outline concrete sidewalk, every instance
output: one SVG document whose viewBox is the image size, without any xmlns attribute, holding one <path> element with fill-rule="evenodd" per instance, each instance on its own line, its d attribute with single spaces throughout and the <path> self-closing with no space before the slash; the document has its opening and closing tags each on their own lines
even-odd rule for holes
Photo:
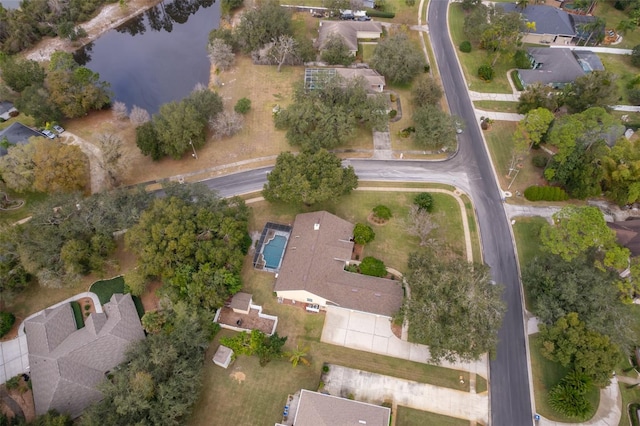
<svg viewBox="0 0 640 426">
<path fill-rule="evenodd" d="M 397 378 L 344 367 L 331 364 L 328 372 L 324 376 L 325 383 L 324 390 L 335 396 L 343 396 L 353 395 L 355 400 L 368 402 L 377 405 L 387 401 L 393 401 L 393 404 L 454 417 L 466 419 L 482 424 L 488 424 L 489 401 L 487 391 L 480 394 L 471 393 Z"/>
<path fill-rule="evenodd" d="M 477 92 L 469 90 L 468 92 L 471 99 L 473 101 L 487 100 L 492 101 L 500 101 L 519 102 L 519 94 L 515 94 L 513 93 L 509 94 L 503 93 L 487 93 Z"/>
<path fill-rule="evenodd" d="M 492 111 L 486 111 L 478 109 L 475 109 L 475 114 L 478 120 L 482 117 L 488 117 L 493 120 L 504 121 L 512 121 L 517 122 L 521 121 L 524 117 L 524 115 L 513 113 L 496 112 Z"/>
</svg>

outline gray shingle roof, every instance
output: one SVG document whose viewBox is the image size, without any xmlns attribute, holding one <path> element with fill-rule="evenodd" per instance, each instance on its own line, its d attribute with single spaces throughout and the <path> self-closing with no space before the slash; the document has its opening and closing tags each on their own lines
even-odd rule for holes
<svg viewBox="0 0 640 426">
<path fill-rule="evenodd" d="M 526 70 L 522 69 L 518 70 L 521 79 L 524 85 L 528 85 L 538 82 L 546 85 L 551 84 L 565 84 L 573 82 L 577 78 L 585 74 L 584 71 L 577 61 L 570 49 L 554 48 L 529 48 L 527 50 L 541 66 L 537 69 Z"/>
<path fill-rule="evenodd" d="M 319 33 L 317 43 L 317 47 L 322 50 L 326 42 L 333 33 L 341 36 L 350 51 L 357 51 L 358 47 L 357 41 L 358 32 L 374 32 L 378 33 L 378 38 L 382 33 L 382 26 L 380 23 L 371 21 L 320 21 Z"/>
<path fill-rule="evenodd" d="M 536 22 L 536 29 L 531 33 L 542 34 L 547 34 L 571 36 L 575 36 L 575 29 L 568 13 L 561 9 L 550 6 L 540 5 L 529 5 L 523 10 L 517 7 L 515 3 L 502 3 L 498 5 L 503 8 L 505 12 L 515 12 L 520 13 L 527 22 Z"/>
<path fill-rule="evenodd" d="M 397 313 L 402 304 L 404 293 L 399 282 L 344 271 L 345 262 L 350 260 L 354 243 L 351 241 L 354 225 L 325 211 L 297 214 L 275 286 L 275 291 L 286 291 L 305 290 L 326 299 L 336 306 L 383 315 L 391 317 Z M 318 230 L 314 229 L 318 224 Z"/>
<path fill-rule="evenodd" d="M 104 305 L 104 314 L 91 314 L 83 328 L 77 329 L 70 304 L 64 304 L 58 307 L 46 310 L 41 314 L 25 322 L 25 329 L 29 351 L 29 359 L 36 414 L 43 414 L 52 409 L 68 414 L 75 418 L 81 414 L 87 406 L 99 400 L 102 396 L 95 386 L 103 379 L 106 372 L 114 368 L 124 360 L 125 353 L 130 343 L 145 338 L 131 295 L 118 295 L 114 294 L 109 302 Z"/>
<path fill-rule="evenodd" d="M 245 311 L 249 309 L 249 306 L 252 300 L 252 295 L 248 293 L 240 292 L 235 294 L 232 298 L 230 305 L 230 309 L 237 309 Z"/>
<path fill-rule="evenodd" d="M 8 127 L 0 132 L 0 140 L 6 137 L 9 143 L 14 144 L 27 144 L 30 137 L 44 137 L 42 134 L 26 126 L 19 122 L 14 122 Z M 6 155 L 7 151 L 4 147 L 0 147 L 0 156 Z"/>
<path fill-rule="evenodd" d="M 585 72 L 596 71 L 603 71 L 604 67 L 598 55 L 591 51 L 579 50 L 575 50 L 572 52 Z"/>
<path fill-rule="evenodd" d="M 347 425 L 388 426 L 390 418 L 390 409 L 385 407 L 375 405 L 347 399 L 302 389 L 294 420 L 295 426 L 324 426 Z"/>
</svg>

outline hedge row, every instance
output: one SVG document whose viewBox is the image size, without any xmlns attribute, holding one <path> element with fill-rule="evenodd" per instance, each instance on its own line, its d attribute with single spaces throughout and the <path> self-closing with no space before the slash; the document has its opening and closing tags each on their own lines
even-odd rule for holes
<svg viewBox="0 0 640 426">
<path fill-rule="evenodd" d="M 366 15 L 370 17 L 389 18 L 394 18 L 396 13 L 392 12 L 387 12 L 376 10 L 369 9 L 367 10 L 366 11 Z"/>
<path fill-rule="evenodd" d="M 563 201 L 568 199 L 570 197 L 568 195 L 562 188 L 549 186 L 531 186 L 524 191 L 524 195 L 527 200 L 532 201 Z"/>
</svg>

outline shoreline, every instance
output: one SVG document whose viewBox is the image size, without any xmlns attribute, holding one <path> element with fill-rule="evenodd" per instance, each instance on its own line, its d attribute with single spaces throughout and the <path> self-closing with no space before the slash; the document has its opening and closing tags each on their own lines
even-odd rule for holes
<svg viewBox="0 0 640 426">
<path fill-rule="evenodd" d="M 131 0 L 124 8 L 118 3 L 104 5 L 99 11 L 95 17 L 90 20 L 78 25 L 87 32 L 87 36 L 75 42 L 61 39 L 59 37 L 43 39 L 31 48 L 20 53 L 27 59 L 34 60 L 40 62 L 48 61 L 53 53 L 57 51 L 65 51 L 71 53 L 94 41 L 107 32 L 121 25 L 131 19 L 148 10 L 162 2 L 164 0 Z"/>
</svg>

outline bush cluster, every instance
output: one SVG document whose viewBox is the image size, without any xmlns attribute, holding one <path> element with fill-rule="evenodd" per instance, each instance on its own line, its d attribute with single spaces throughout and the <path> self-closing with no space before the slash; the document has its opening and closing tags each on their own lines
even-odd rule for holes
<svg viewBox="0 0 640 426">
<path fill-rule="evenodd" d="M 373 208 L 373 210 L 374 216 L 379 219 L 385 220 L 389 220 L 392 216 L 391 210 L 386 206 L 382 205 L 379 205 Z"/>
<path fill-rule="evenodd" d="M 382 261 L 374 257 L 368 256 L 362 260 L 359 266 L 360 273 L 364 275 L 372 276 L 377 277 L 383 277 L 387 275 L 386 267 Z"/>
<path fill-rule="evenodd" d="M 459 46 L 459 50 L 464 53 L 470 53 L 472 49 L 472 46 L 470 42 L 465 40 Z"/>
<path fill-rule="evenodd" d="M 491 65 L 485 64 L 486 65 L 481 65 L 478 69 L 478 75 L 481 79 L 485 81 L 489 81 L 493 80 L 495 73 L 494 69 Z"/>
<path fill-rule="evenodd" d="M 545 186 L 531 186 L 524 191 L 524 195 L 527 200 L 532 201 L 563 201 L 569 198 L 568 194 L 563 189 L 559 187 Z"/>
<path fill-rule="evenodd" d="M 8 312 L 0 312 L 0 337 L 1 337 L 8 333 L 11 329 L 15 321 L 15 317 L 12 313 Z"/>
<path fill-rule="evenodd" d="M 539 154 L 538 155 L 534 155 L 531 160 L 533 165 L 538 168 L 545 168 L 548 162 L 548 158 L 545 155 Z"/>
<path fill-rule="evenodd" d="M 389 118 L 392 119 L 396 117 L 398 112 L 396 111 L 398 110 L 392 109 L 389 113 Z"/>
<path fill-rule="evenodd" d="M 376 10 L 367 10 L 366 14 L 370 17 L 389 18 L 394 18 L 396 13 L 392 12 L 388 12 Z"/>
</svg>

